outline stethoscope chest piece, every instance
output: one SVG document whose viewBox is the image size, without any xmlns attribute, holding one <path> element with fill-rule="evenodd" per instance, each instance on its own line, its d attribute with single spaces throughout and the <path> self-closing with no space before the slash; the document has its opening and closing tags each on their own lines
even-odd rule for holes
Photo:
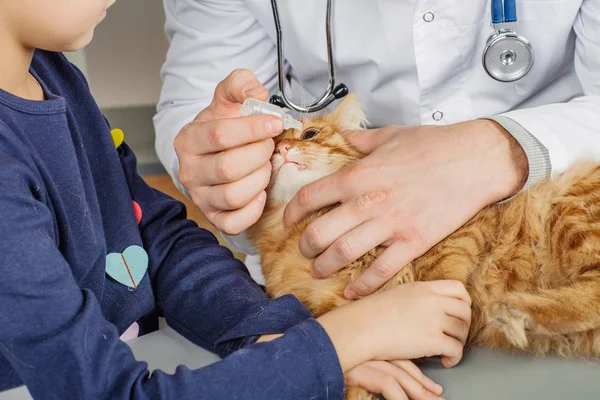
<svg viewBox="0 0 600 400">
<path fill-rule="evenodd" d="M 531 69 L 534 63 L 534 53 L 533 48 L 529 41 L 522 36 L 510 31 L 493 34 L 489 39 L 484 50 L 482 62 L 487 73 L 493 78 L 502 82 L 512 82 L 523 78 Z"/>
</svg>

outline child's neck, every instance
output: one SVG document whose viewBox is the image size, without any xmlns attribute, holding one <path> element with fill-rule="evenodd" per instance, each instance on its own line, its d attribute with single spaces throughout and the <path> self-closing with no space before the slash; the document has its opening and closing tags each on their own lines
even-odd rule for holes
<svg viewBox="0 0 600 400">
<path fill-rule="evenodd" d="M 0 48 L 2 48 L 2 57 L 0 57 L 0 88 L 16 96 L 30 100 L 45 100 L 43 90 L 38 82 L 29 72 L 30 67 L 33 57 L 34 49 L 28 48 L 17 41 L 10 34 L 5 32 L 0 32 Z"/>
</svg>

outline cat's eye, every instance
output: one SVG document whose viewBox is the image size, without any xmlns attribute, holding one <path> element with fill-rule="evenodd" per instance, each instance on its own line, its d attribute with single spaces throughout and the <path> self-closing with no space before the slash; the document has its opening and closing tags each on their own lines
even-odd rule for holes
<svg viewBox="0 0 600 400">
<path fill-rule="evenodd" d="M 310 129 L 306 129 L 302 134 L 301 139 L 304 140 L 308 140 L 314 138 L 319 132 L 319 130 L 314 128 L 308 128 Z"/>
</svg>

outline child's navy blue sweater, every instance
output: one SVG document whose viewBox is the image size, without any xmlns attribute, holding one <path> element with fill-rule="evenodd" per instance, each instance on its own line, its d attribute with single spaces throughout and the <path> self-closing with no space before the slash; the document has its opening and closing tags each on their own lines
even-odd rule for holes
<svg viewBox="0 0 600 400">
<path fill-rule="evenodd" d="M 0 90 L 0 391 L 25 383 L 34 398 L 83 399 L 327 399 L 343 398 L 343 374 L 328 335 L 293 296 L 270 300 L 250 278 L 244 266 L 208 232 L 186 218 L 184 205 L 148 186 L 136 172 L 136 159 L 125 143 L 115 150 L 108 124 L 97 107 L 80 72 L 60 54 L 36 51 L 31 70 L 44 88 L 47 101 L 27 101 Z M 227 358 L 197 371 L 180 366 L 173 376 L 157 370 L 150 375 L 146 363 L 136 361 L 128 345 L 118 338 L 136 320 L 144 333 L 156 328 L 157 314 L 164 314 L 169 325 L 188 339 Z M 149 256 L 148 271 L 135 290 L 117 282 L 105 273 L 107 253 L 120 253 L 133 244 L 142 247 Z M 250 345 L 260 334 L 288 332 L 276 341 Z M 138 226 L 132 207 L 132 199 L 140 205 L 144 214 Z"/>
</svg>

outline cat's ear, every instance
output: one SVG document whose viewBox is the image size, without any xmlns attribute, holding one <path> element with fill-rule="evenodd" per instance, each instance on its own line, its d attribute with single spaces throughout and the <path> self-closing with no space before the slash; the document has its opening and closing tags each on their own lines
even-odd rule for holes
<svg viewBox="0 0 600 400">
<path fill-rule="evenodd" d="M 357 95 L 353 93 L 346 95 L 346 96 L 333 112 L 331 116 L 334 124 L 340 131 L 349 130 L 355 130 L 364 129 L 368 123 L 364 112 Z"/>
</svg>

